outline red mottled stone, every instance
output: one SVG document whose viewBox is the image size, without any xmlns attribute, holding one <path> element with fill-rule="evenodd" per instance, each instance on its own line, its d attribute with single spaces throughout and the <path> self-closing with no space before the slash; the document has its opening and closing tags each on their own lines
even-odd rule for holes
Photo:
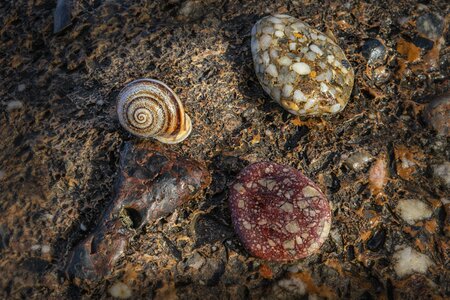
<svg viewBox="0 0 450 300">
<path fill-rule="evenodd" d="M 97 279 L 109 274 L 115 263 L 122 255 L 126 248 L 130 239 L 137 231 L 147 224 L 153 222 L 170 214 L 177 208 L 195 196 L 211 182 L 210 176 L 206 168 L 197 162 L 180 156 L 172 151 L 165 150 L 153 144 L 145 143 L 134 145 L 126 142 L 124 149 L 121 153 L 120 172 L 116 186 L 115 197 L 103 214 L 96 229 L 84 240 L 76 246 L 71 253 L 65 272 L 70 276 L 91 279 Z"/>
<path fill-rule="evenodd" d="M 264 259 L 274 261 L 287 261 L 300 259 L 308 256 L 318 250 L 328 236 L 331 224 L 331 214 L 329 202 L 316 184 L 297 170 L 291 167 L 269 162 L 261 162 L 250 165 L 241 171 L 231 189 L 229 199 L 233 223 L 235 229 L 242 242 L 251 255 Z"/>
</svg>

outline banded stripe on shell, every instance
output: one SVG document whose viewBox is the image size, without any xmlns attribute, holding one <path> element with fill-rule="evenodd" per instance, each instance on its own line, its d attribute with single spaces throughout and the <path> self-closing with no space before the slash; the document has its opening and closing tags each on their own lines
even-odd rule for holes
<svg viewBox="0 0 450 300">
<path fill-rule="evenodd" d="M 181 142 L 188 137 L 192 129 L 192 125 L 190 117 L 185 113 L 183 105 L 178 97 L 172 89 L 162 82 L 154 79 L 138 79 L 126 85 L 119 94 L 117 102 L 117 111 L 120 123 L 126 130 L 134 135 L 145 138 L 151 137 L 168 144 L 173 144 Z"/>
</svg>

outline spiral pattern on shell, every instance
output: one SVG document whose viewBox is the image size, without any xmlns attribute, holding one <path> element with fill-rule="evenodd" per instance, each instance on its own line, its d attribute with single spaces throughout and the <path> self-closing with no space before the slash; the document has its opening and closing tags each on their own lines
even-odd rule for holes
<svg viewBox="0 0 450 300">
<path fill-rule="evenodd" d="M 137 136 L 146 138 L 149 137 L 154 138 L 164 143 L 172 144 L 182 142 L 191 132 L 192 128 L 191 119 L 184 111 L 184 107 L 175 92 L 162 82 L 154 79 L 140 79 L 132 82 L 125 86 L 119 94 L 117 104 L 117 110 L 120 123 L 127 131 Z"/>
</svg>

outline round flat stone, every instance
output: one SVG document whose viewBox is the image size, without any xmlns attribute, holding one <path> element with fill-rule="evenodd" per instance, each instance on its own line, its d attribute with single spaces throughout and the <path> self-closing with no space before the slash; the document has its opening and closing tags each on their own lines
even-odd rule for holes
<svg viewBox="0 0 450 300">
<path fill-rule="evenodd" d="M 326 239 L 329 233 L 331 224 L 331 213 L 328 201 L 315 183 L 294 168 L 270 162 L 259 162 L 251 165 L 242 170 L 231 188 L 229 200 L 233 223 L 234 227 L 244 246 L 254 256 L 273 261 L 288 261 L 304 258 L 317 251 Z"/>
<path fill-rule="evenodd" d="M 253 26 L 252 33 L 251 48 L 256 75 L 264 90 L 277 102 L 290 112 L 297 115 L 307 116 L 333 114 L 337 113 L 344 109 L 349 99 L 354 84 L 354 71 L 341 48 L 325 34 L 317 30 L 295 18 L 287 15 L 273 15 L 261 19 Z"/>
</svg>

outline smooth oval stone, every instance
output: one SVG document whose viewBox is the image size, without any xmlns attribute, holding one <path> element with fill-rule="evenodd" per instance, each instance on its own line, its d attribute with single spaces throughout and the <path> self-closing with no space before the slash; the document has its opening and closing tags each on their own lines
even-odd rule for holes
<svg viewBox="0 0 450 300">
<path fill-rule="evenodd" d="M 273 15 L 261 19 L 253 26 L 252 33 L 251 48 L 256 75 L 264 90 L 277 102 L 292 114 L 304 116 L 324 115 L 337 113 L 344 109 L 349 99 L 354 84 L 354 72 L 342 49 L 326 35 L 295 18 L 287 15 Z"/>
</svg>

